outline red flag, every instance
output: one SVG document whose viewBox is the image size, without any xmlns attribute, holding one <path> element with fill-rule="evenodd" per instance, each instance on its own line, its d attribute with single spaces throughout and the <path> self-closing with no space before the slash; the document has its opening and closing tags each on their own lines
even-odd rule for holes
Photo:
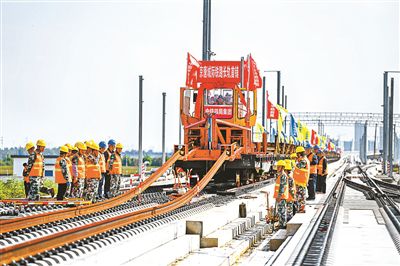
<svg viewBox="0 0 400 266">
<path fill-rule="evenodd" d="M 316 131 L 312 129 L 311 132 L 311 144 L 313 145 L 317 145 L 318 143 L 318 139 Z"/>
<path fill-rule="evenodd" d="M 277 108 L 268 100 L 267 105 L 267 118 L 272 119 L 278 119 L 279 117 L 279 112 Z"/>
<path fill-rule="evenodd" d="M 187 56 L 187 66 L 186 85 L 188 87 L 197 88 L 198 74 L 198 69 L 200 68 L 200 64 L 193 56 L 188 53 Z"/>
<path fill-rule="evenodd" d="M 244 62 L 244 83 L 247 87 L 250 90 L 254 90 L 262 87 L 262 79 L 259 71 L 255 62 L 250 54 L 248 58 L 249 59 Z"/>
</svg>

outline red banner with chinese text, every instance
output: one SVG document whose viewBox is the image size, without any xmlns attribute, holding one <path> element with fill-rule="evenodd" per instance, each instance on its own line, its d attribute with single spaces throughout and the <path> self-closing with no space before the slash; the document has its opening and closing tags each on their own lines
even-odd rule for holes
<svg viewBox="0 0 400 266">
<path fill-rule="evenodd" d="M 240 83 L 240 75 L 241 77 L 240 68 L 241 61 L 200 61 L 196 60 L 193 56 L 188 53 L 187 56 L 187 62 L 186 85 L 187 87 L 198 88 L 198 83 L 232 83 L 236 84 Z"/>
<path fill-rule="evenodd" d="M 207 114 L 214 114 L 215 116 L 215 118 L 232 118 L 232 114 L 233 114 L 232 110 L 232 106 L 227 106 L 209 105 L 205 105 L 204 108 L 204 112 Z"/>
<path fill-rule="evenodd" d="M 236 83 L 240 83 L 240 61 L 200 61 L 200 66 L 198 70 L 198 82 L 206 83 L 209 82 L 217 82 Z"/>
<path fill-rule="evenodd" d="M 279 111 L 268 99 L 267 102 L 267 118 L 272 119 L 278 119 L 279 117 Z"/>
</svg>

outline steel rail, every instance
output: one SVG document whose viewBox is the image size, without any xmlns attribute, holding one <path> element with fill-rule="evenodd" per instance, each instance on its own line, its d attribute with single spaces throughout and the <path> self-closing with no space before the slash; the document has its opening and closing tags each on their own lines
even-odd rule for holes
<svg viewBox="0 0 400 266">
<path fill-rule="evenodd" d="M 47 236 L 0 249 L 1 258 L 0 261 L 1 264 L 7 264 L 36 254 L 80 240 L 139 221 L 151 218 L 174 210 L 186 204 L 206 186 L 226 160 L 230 158 L 229 152 L 225 150 L 206 174 L 194 187 L 183 195 L 167 203 L 161 204 L 161 205 L 114 217 L 72 229 L 63 231 Z"/>
<path fill-rule="evenodd" d="M 359 168 L 360 170 L 365 179 L 367 184 L 372 187 L 378 191 L 378 193 L 375 198 L 375 199 L 381 207 L 382 206 L 386 213 L 389 217 L 396 229 L 399 234 L 400 232 L 400 209 L 396 203 L 385 193 L 383 191 L 377 184 L 368 174 L 366 171 L 364 171 L 360 166 Z"/>
<path fill-rule="evenodd" d="M 324 205 L 320 210 L 317 217 L 315 218 L 315 222 L 311 225 L 310 229 L 307 229 L 309 233 L 304 237 L 302 239 L 298 245 L 299 249 L 296 254 L 294 260 L 293 265 L 320 265 L 326 250 L 325 248 L 328 244 L 328 240 L 333 232 L 333 225 L 336 219 L 339 205 L 341 201 L 344 189 L 344 186 L 342 180 L 346 174 L 347 166 L 346 166 L 329 194 L 326 199 Z M 312 251 L 313 245 L 318 240 L 318 254 L 308 254 Z M 318 230 L 323 223 L 324 222 L 324 226 L 328 225 L 328 228 L 324 228 L 324 230 Z M 318 232 L 326 234 L 322 237 L 317 239 Z M 330 221 L 323 221 L 327 218 Z M 331 213 L 330 217 L 326 216 Z M 333 203 L 333 206 L 330 204 Z"/>
<path fill-rule="evenodd" d="M 121 204 L 129 200 L 143 192 L 145 190 L 161 176 L 173 163 L 184 157 L 184 150 L 180 150 L 175 153 L 172 156 L 164 165 L 159 168 L 147 179 L 138 186 L 116 197 L 97 203 L 70 208 L 24 217 L 21 217 L 12 219 L 0 220 L 0 233 L 4 233 L 38 225 L 71 218 L 82 215 L 89 214 L 105 210 Z"/>
</svg>

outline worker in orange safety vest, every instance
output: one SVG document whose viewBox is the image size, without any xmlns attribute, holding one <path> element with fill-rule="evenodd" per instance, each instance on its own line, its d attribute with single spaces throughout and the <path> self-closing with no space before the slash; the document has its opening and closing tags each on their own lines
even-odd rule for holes
<svg viewBox="0 0 400 266">
<path fill-rule="evenodd" d="M 85 144 L 81 142 L 77 142 L 75 145 L 76 148 L 78 148 L 78 153 L 77 153 L 73 156 L 71 160 L 72 162 L 72 180 L 71 193 L 71 197 L 78 198 L 82 198 L 83 191 L 84 187 L 86 174 L 85 171 L 85 154 L 87 150 L 87 148 Z"/>
<path fill-rule="evenodd" d="M 45 187 L 43 185 L 45 169 L 45 165 L 43 153 L 45 149 L 46 145 L 45 140 L 39 139 L 36 144 L 36 149 L 33 153 L 29 155 L 28 162 L 27 170 L 29 173 L 29 178 L 30 188 L 28 196 L 28 200 L 39 200 L 40 196 L 39 192 L 43 193 L 48 194 L 52 197 L 54 197 L 54 189 Z"/>
<path fill-rule="evenodd" d="M 287 202 L 287 221 L 288 221 L 293 217 L 295 213 L 296 197 L 296 187 L 292 171 L 292 162 L 290 159 L 286 159 L 285 162 L 285 171 L 288 177 L 288 186 L 289 192 Z"/>
<path fill-rule="evenodd" d="M 310 163 L 305 155 L 305 148 L 299 145 L 296 149 L 297 158 L 296 162 L 296 166 L 293 173 L 293 177 L 296 185 L 296 193 L 297 203 L 296 212 L 303 213 L 305 212 L 305 202 L 307 191 L 307 185 L 309 180 L 310 167 Z"/>
<path fill-rule="evenodd" d="M 121 179 L 122 169 L 122 161 L 121 154 L 123 146 L 121 143 L 117 143 L 115 152 L 111 154 L 108 160 L 107 164 L 109 171 L 110 177 L 110 193 L 111 197 L 117 196 L 119 192 Z"/>
<path fill-rule="evenodd" d="M 313 151 L 312 146 L 308 144 L 307 148 L 306 149 L 307 158 L 310 163 L 310 174 L 307 188 L 308 190 L 308 196 L 307 200 L 315 200 L 315 195 L 317 179 L 317 175 L 318 159 L 316 152 Z M 319 148 L 316 144 L 313 148 L 318 150 Z"/>
<path fill-rule="evenodd" d="M 281 228 L 285 228 L 287 220 L 287 207 L 286 203 L 289 196 L 288 178 L 287 175 L 284 170 L 286 164 L 284 160 L 279 160 L 277 163 L 277 176 L 274 189 L 274 193 L 273 197 L 274 197 L 276 201 L 277 211 L 279 222 L 278 220 L 278 225 L 274 225 L 277 227 Z"/>
<path fill-rule="evenodd" d="M 66 146 L 61 146 L 60 149 L 60 154 L 55 163 L 55 181 L 58 185 L 57 196 L 57 200 L 63 200 L 65 196 L 67 189 L 68 185 L 71 181 L 71 175 L 67 159 L 67 155 L 69 152 L 69 148 Z"/>
<path fill-rule="evenodd" d="M 317 153 L 317 154 L 319 158 L 318 168 L 318 172 L 317 183 L 316 192 L 319 193 L 325 194 L 326 192 L 326 180 L 328 173 L 328 167 L 327 160 L 325 156 L 325 152 L 321 150 L 320 149 Z"/>
<path fill-rule="evenodd" d="M 28 198 L 30 186 L 29 177 L 28 165 L 29 164 L 25 163 L 23 165 L 24 168 L 23 173 L 24 183 L 24 187 L 26 198 Z M 32 142 L 28 142 L 25 147 L 26 151 L 28 152 L 29 156 L 35 152 L 34 150 L 35 146 Z"/>
<path fill-rule="evenodd" d="M 101 171 L 99 161 L 100 157 L 99 152 L 99 145 L 96 143 L 91 141 L 86 144 L 90 148 L 91 152 L 86 154 L 86 159 L 85 163 L 86 169 L 85 190 L 84 188 L 83 198 L 90 201 L 94 202 L 97 200 L 97 196 L 99 181 L 101 177 Z"/>
</svg>

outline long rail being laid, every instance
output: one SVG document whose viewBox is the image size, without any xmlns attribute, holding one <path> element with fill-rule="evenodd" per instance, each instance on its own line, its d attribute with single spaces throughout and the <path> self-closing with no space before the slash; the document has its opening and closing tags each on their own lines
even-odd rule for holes
<svg viewBox="0 0 400 266">
<path fill-rule="evenodd" d="M 42 214 L 38 214 L 30 216 L 4 220 L 0 220 L 0 233 L 4 233 L 37 225 L 75 217 L 81 215 L 89 214 L 105 210 L 121 204 L 140 194 L 159 178 L 162 174 L 166 172 L 168 168 L 172 166 L 177 160 L 181 159 L 184 155 L 182 150 L 179 150 L 147 179 L 139 186 L 132 189 L 114 198 L 89 205 L 75 207 Z"/>
<path fill-rule="evenodd" d="M 1 259 L 0 264 L 7 264 L 20 259 L 35 255 L 41 252 L 65 245 L 98 234 L 136 222 L 167 213 L 176 209 L 190 202 L 193 197 L 206 186 L 226 160 L 230 158 L 230 154 L 225 150 L 206 174 L 193 188 L 180 197 L 156 207 L 148 208 L 125 214 L 72 229 L 59 232 L 55 234 L 36 239 L 0 249 Z"/>
</svg>

